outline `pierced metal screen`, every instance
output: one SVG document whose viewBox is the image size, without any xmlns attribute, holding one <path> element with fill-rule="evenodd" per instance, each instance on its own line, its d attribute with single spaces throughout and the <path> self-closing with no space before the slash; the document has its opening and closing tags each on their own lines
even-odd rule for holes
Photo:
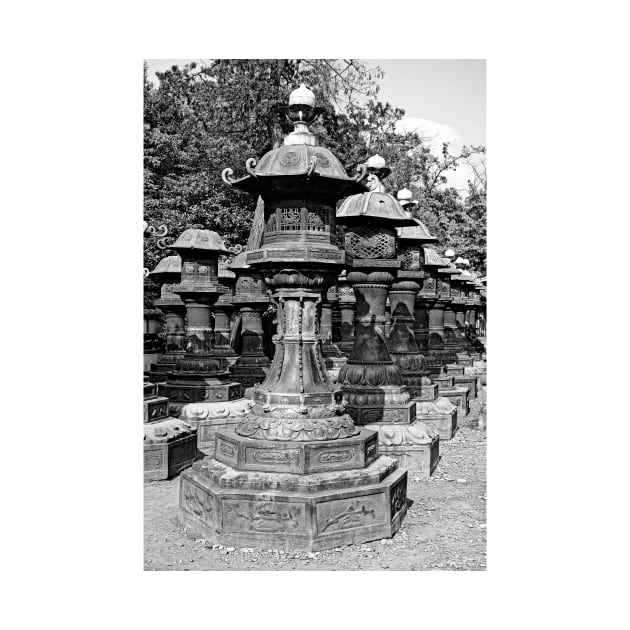
<svg viewBox="0 0 630 630">
<path fill-rule="evenodd" d="M 393 231 L 389 231 L 381 228 L 362 226 L 356 226 L 358 227 L 346 228 L 345 239 L 345 248 L 353 255 L 360 258 L 393 258 L 395 254 L 395 237 Z"/>
<path fill-rule="evenodd" d="M 422 253 L 416 249 L 410 248 L 408 247 L 401 250 L 398 257 L 402 263 L 401 268 L 404 270 L 419 270 L 422 268 L 421 259 Z"/>
<path fill-rule="evenodd" d="M 282 208 L 280 216 L 280 230 L 287 231 L 301 230 L 301 208 Z"/>
</svg>

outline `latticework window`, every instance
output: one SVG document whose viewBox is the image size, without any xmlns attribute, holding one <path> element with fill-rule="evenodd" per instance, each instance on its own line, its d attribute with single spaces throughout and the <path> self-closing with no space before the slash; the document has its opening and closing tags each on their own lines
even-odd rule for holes
<svg viewBox="0 0 630 630">
<path fill-rule="evenodd" d="M 328 210 L 323 208 L 314 208 L 308 210 L 307 219 L 307 229 L 313 231 L 329 231 L 330 229 L 328 213 Z"/>
<path fill-rule="evenodd" d="M 393 232 L 379 228 L 363 226 L 356 226 L 358 227 L 347 228 L 345 235 L 345 249 L 354 256 L 361 258 L 393 258 L 395 254 L 395 237 Z"/>
<path fill-rule="evenodd" d="M 301 230 L 301 208 L 282 208 L 280 218 L 280 230 L 287 231 Z"/>
<path fill-rule="evenodd" d="M 401 267 L 404 270 L 420 270 L 422 266 L 421 263 L 421 254 L 417 249 L 407 248 L 403 248 L 400 252 L 398 257 L 401 261 L 402 264 Z"/>
</svg>

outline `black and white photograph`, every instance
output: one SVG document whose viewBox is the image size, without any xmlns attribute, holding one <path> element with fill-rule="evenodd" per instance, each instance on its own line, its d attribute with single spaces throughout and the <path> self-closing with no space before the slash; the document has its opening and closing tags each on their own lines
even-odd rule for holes
<svg viewBox="0 0 630 630">
<path fill-rule="evenodd" d="M 485 60 L 237 59 L 145 60 L 144 65 L 144 442 L 145 570 L 481 571 L 486 569 L 486 219 Z"/>
<path fill-rule="evenodd" d="M 3 6 L 2 176 L 2 352 L 3 627 L 13 630 L 218 627 L 233 630 L 432 628 L 450 630 L 623 628 L 628 543 L 625 381 L 629 351 L 624 326 L 630 93 L 627 88 L 627 20 L 621 3 L 530 2 L 368 3 L 210 3 L 193 0 L 92 3 L 34 1 Z"/>
</svg>

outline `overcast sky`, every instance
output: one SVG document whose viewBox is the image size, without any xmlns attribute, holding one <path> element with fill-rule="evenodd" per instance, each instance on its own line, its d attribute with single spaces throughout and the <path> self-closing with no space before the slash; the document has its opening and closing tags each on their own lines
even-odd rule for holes
<svg viewBox="0 0 630 630">
<path fill-rule="evenodd" d="M 423 137 L 432 137 L 431 149 L 439 154 L 443 141 L 449 142 L 452 153 L 457 151 L 463 145 L 486 145 L 486 60 L 383 60 L 365 60 L 371 65 L 380 65 L 386 74 L 380 82 L 379 99 L 405 110 L 406 116 L 402 127 L 409 131 L 418 129 Z M 165 70 L 174 65 L 183 65 L 191 61 L 204 61 L 189 59 L 161 59 L 157 60 L 147 60 L 150 78 L 156 82 L 155 72 Z M 463 192 L 470 174 L 468 167 L 461 167 L 449 177 L 449 183 Z"/>
</svg>

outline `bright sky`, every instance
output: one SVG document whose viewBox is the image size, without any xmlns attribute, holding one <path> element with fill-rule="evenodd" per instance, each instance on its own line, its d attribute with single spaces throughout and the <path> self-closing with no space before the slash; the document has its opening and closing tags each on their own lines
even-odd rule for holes
<svg viewBox="0 0 630 630">
<path fill-rule="evenodd" d="M 380 65 L 386 74 L 380 82 L 379 99 L 405 110 L 406 116 L 403 122 L 403 128 L 408 131 L 417 129 L 422 136 L 431 138 L 431 148 L 437 155 L 441 150 L 442 142 L 450 142 L 451 153 L 458 151 L 462 145 L 486 145 L 486 60 L 382 60 L 366 60 L 369 65 Z M 174 65 L 183 65 L 192 61 L 201 62 L 205 60 L 181 59 L 162 59 L 158 60 L 147 60 L 150 78 L 157 83 L 155 72 L 165 70 Z M 467 179 L 471 177 L 469 167 L 463 166 L 449 176 L 449 183 L 464 192 Z"/>
</svg>

